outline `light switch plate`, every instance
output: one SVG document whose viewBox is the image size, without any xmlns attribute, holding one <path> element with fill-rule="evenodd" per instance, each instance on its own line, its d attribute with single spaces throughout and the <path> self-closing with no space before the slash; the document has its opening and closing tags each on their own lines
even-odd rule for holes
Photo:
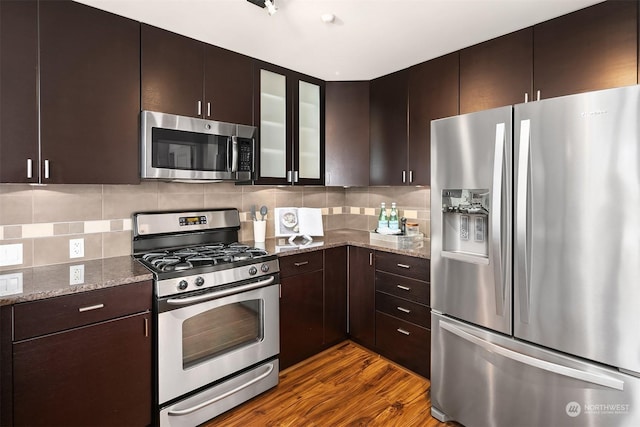
<svg viewBox="0 0 640 427">
<path fill-rule="evenodd" d="M 0 245 L 0 266 L 6 266 L 19 265 L 23 264 L 23 244 Z"/>
</svg>

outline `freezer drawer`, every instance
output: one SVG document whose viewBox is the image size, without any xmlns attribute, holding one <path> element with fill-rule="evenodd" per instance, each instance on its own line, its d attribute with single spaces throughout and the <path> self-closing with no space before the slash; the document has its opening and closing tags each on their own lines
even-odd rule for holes
<svg viewBox="0 0 640 427">
<path fill-rule="evenodd" d="M 481 426 L 630 426 L 640 426 L 640 379 L 617 371 L 517 341 L 443 316 L 432 312 L 432 366 L 431 389 L 432 415 L 441 420 L 455 420 L 468 427 Z"/>
</svg>

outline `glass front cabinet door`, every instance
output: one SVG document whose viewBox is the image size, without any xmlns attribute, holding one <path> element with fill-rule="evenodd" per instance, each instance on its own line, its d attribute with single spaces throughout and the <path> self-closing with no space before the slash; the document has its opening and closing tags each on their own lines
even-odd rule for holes
<svg viewBox="0 0 640 427">
<path fill-rule="evenodd" d="M 275 66 L 265 65 L 258 68 L 259 90 L 258 110 L 260 139 L 258 154 L 257 178 L 256 183 L 261 184 L 292 185 L 324 185 L 324 82 L 316 79 Z"/>
</svg>

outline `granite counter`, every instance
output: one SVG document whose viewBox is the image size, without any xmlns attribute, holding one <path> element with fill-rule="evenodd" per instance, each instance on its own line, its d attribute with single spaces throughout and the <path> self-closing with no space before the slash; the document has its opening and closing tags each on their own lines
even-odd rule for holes
<svg viewBox="0 0 640 427">
<path fill-rule="evenodd" d="M 20 269 L 0 272 L 0 306 L 48 298 L 63 295 L 138 282 L 153 279 L 153 274 L 131 256 L 118 257 Z M 270 238 L 264 243 L 244 242 L 244 243 L 264 248 L 270 253 L 276 253 L 280 256 L 284 256 L 348 245 L 428 259 L 430 255 L 430 247 L 428 238 L 422 242 L 421 247 L 409 248 L 399 248 L 377 241 L 370 243 L 369 232 L 345 229 L 329 231 L 322 237 L 316 238 L 309 244 L 302 244 L 302 238 L 298 237 L 294 245 L 290 245 L 287 238 Z M 73 271 L 78 266 L 83 266 L 83 277 L 73 279 Z"/>
</svg>

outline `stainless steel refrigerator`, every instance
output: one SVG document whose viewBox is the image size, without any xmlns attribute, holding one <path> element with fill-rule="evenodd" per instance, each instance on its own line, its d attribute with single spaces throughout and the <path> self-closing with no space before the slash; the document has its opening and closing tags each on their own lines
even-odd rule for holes
<svg viewBox="0 0 640 427">
<path fill-rule="evenodd" d="M 431 252 L 432 359 L 431 378 L 432 414 L 441 421 L 454 420 L 468 426 L 640 426 L 640 188 L 640 87 L 634 86 L 539 101 L 432 121 Z"/>
</svg>

